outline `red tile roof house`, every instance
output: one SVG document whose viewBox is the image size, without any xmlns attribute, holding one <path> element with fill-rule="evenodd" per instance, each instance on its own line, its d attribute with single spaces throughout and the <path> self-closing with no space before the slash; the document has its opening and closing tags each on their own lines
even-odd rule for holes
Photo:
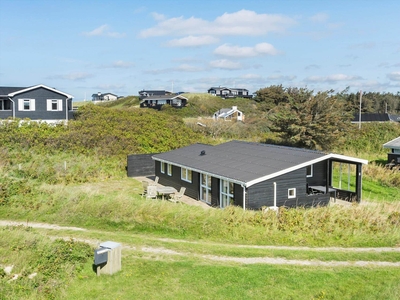
<svg viewBox="0 0 400 300">
<path fill-rule="evenodd" d="M 39 120 L 51 123 L 63 122 L 73 118 L 73 113 L 72 102 L 73 96 L 53 88 L 43 85 L 35 85 L 37 86 L 25 87 L 0 87 L 0 119 L 17 118 L 22 119 Z"/>
<path fill-rule="evenodd" d="M 178 191 L 182 187 L 186 188 L 185 195 L 213 206 L 223 208 L 231 204 L 248 209 L 256 210 L 266 207 L 276 208 L 282 206 L 290 207 L 326 205 L 332 199 L 339 199 L 361 202 L 362 178 L 362 165 L 367 164 L 366 160 L 342 155 L 289 147 L 240 141 L 232 141 L 214 146 L 203 144 L 195 144 L 182 148 L 163 153 L 156 154 L 151 157 L 155 163 L 155 175 L 159 177 L 159 184 L 175 187 Z M 347 189 L 347 184 L 333 184 L 333 166 L 338 170 L 353 171 L 354 186 Z M 355 168 L 342 167 L 342 165 L 355 165 Z"/>
</svg>

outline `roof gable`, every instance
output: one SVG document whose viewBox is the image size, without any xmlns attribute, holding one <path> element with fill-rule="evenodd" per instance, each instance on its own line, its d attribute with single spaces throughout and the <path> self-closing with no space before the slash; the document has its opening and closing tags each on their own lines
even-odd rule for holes
<svg viewBox="0 0 400 300">
<path fill-rule="evenodd" d="M 388 142 L 383 145 L 384 148 L 396 149 L 400 149 L 400 137 L 398 137 Z"/>
<path fill-rule="evenodd" d="M 68 98 L 73 98 L 73 96 L 63 92 L 47 86 L 41 84 L 39 85 L 38 85 L 26 88 L 19 90 L 13 92 L 8 94 L 8 96 L 13 97 L 18 94 L 28 92 L 35 89 L 42 88 L 46 89 L 51 91 L 65 96 Z"/>
</svg>

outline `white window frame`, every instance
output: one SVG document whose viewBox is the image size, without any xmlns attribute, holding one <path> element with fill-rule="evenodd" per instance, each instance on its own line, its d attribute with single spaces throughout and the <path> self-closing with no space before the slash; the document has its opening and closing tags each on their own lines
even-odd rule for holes
<svg viewBox="0 0 400 300">
<path fill-rule="evenodd" d="M 288 190 L 288 199 L 296 198 L 296 188 L 291 188 L 289 189 Z"/>
<path fill-rule="evenodd" d="M 309 177 L 307 178 L 312 177 L 313 177 L 313 165 L 310 165 L 306 167 L 306 177 Z M 310 171 L 311 171 L 309 175 L 308 171 L 309 169 L 308 169 L 310 167 Z"/>
<path fill-rule="evenodd" d="M 25 98 L 20 98 L 22 99 L 18 99 L 18 110 L 21 111 L 35 111 L 35 99 Z M 29 109 L 25 109 L 25 102 L 28 102 L 29 104 Z"/>
<path fill-rule="evenodd" d="M 162 162 L 160 164 L 160 172 L 164 174 L 165 174 L 165 164 L 166 163 Z"/>
<path fill-rule="evenodd" d="M 211 191 L 212 183 L 212 179 L 211 175 L 204 174 L 200 174 L 200 200 L 201 200 L 209 204 L 211 204 L 211 200 L 212 190 Z M 205 192 L 205 195 L 202 193 Z M 204 181 L 205 183 L 202 182 Z"/>
<path fill-rule="evenodd" d="M 63 110 L 62 99 L 47 99 L 47 111 L 61 111 Z M 56 109 L 53 109 L 53 104 L 56 104 Z"/>
<path fill-rule="evenodd" d="M 167 175 L 172 176 L 172 165 L 168 163 L 167 166 Z"/>
<path fill-rule="evenodd" d="M 233 203 L 234 201 L 234 183 L 231 182 L 227 180 L 222 180 L 221 178 L 220 183 L 220 207 L 223 208 L 230 205 L 232 201 Z M 226 196 L 229 200 L 227 205 L 224 205 L 223 201 L 222 201 L 224 196 Z M 225 193 L 223 186 L 224 188 L 224 183 L 226 183 L 228 189 Z M 230 186 L 232 183 L 232 190 L 230 190 Z"/>
<path fill-rule="evenodd" d="M 192 170 L 185 168 L 181 167 L 181 180 L 191 183 L 192 181 Z"/>
</svg>

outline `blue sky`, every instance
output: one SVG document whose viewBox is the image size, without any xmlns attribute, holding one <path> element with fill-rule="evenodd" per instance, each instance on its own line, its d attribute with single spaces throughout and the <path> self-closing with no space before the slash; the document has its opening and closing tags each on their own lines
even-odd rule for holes
<svg viewBox="0 0 400 300">
<path fill-rule="evenodd" d="M 223 86 L 249 89 L 252 93 L 263 87 L 281 84 L 285 87 L 306 87 L 314 91 L 329 90 L 341 91 L 349 86 L 351 91 L 368 91 L 397 93 L 400 89 L 400 0 L 371 0 L 323 0 L 239 1 L 231 0 L 139 1 L 117 0 L 110 1 L 12 0 L 0 0 L 0 85 L 21 87 L 43 84 L 73 95 L 75 101 L 90 99 L 93 93 L 110 92 L 119 95 L 137 95 L 140 89 L 163 89 L 176 92 L 206 92 L 212 86 Z"/>
</svg>

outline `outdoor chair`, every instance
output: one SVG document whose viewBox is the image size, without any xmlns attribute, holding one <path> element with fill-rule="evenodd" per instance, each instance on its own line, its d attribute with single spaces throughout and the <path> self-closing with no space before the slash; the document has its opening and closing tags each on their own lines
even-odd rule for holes
<svg viewBox="0 0 400 300">
<path fill-rule="evenodd" d="M 145 196 L 147 196 L 147 192 L 149 184 L 147 181 L 142 181 L 142 188 L 143 186 L 142 195 L 141 194 L 142 198 Z"/>
<path fill-rule="evenodd" d="M 158 194 L 157 191 L 157 187 L 154 185 L 149 185 L 147 188 L 147 193 L 146 198 L 157 198 Z"/>
<path fill-rule="evenodd" d="M 182 198 L 184 194 L 186 189 L 185 187 L 181 187 L 179 191 L 180 192 L 176 192 L 171 199 L 172 202 L 177 202 Z"/>
<path fill-rule="evenodd" d="M 159 178 L 160 177 L 156 176 L 154 181 L 156 185 L 157 183 L 158 185 Z"/>
</svg>

